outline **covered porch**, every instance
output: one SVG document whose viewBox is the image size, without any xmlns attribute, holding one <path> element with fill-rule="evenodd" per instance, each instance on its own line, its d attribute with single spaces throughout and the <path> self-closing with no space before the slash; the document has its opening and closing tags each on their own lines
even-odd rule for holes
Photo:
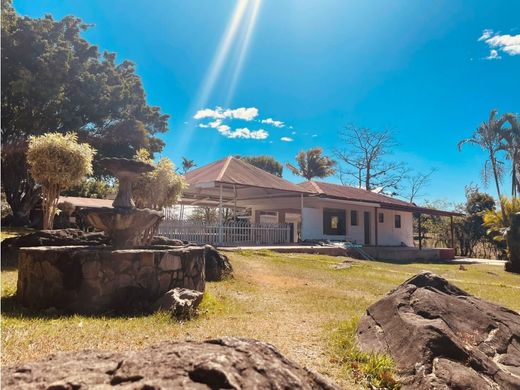
<svg viewBox="0 0 520 390">
<path fill-rule="evenodd" d="M 159 234 L 178 239 L 196 242 L 231 246 L 242 245 L 278 245 L 298 242 L 300 235 L 303 198 L 311 193 L 307 190 L 276 176 L 272 175 L 237 158 L 229 157 L 187 173 L 185 177 L 188 185 L 179 203 L 180 205 L 176 213 L 167 212 L 166 217 L 159 227 Z M 208 207 L 217 210 L 217 221 L 201 221 L 190 218 L 190 213 L 194 207 Z"/>
</svg>

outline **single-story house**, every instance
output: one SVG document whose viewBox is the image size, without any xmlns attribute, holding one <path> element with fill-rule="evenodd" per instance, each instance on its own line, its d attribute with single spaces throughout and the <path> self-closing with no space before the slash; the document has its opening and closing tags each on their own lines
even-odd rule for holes
<svg viewBox="0 0 520 390">
<path fill-rule="evenodd" d="M 184 176 L 189 186 L 184 192 L 180 203 L 184 206 L 201 206 L 232 209 L 236 216 L 249 215 L 248 221 L 225 222 L 220 211 L 218 223 L 209 224 L 185 221 L 165 220 L 161 232 L 179 238 L 227 244 L 245 243 L 260 244 L 288 243 L 303 240 L 321 240 L 342 241 L 369 246 L 414 246 L 413 216 L 424 214 L 451 217 L 461 215 L 454 212 L 424 208 L 408 202 L 373 192 L 348 186 L 317 181 L 311 181 L 295 184 L 262 170 L 234 157 L 228 157 L 189 172 Z"/>
</svg>

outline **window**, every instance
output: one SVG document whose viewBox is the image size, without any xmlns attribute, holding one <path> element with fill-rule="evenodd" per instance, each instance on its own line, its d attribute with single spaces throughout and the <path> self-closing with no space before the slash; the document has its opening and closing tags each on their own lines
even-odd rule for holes
<svg viewBox="0 0 520 390">
<path fill-rule="evenodd" d="M 346 235 L 346 217 L 345 210 L 337 209 L 323 209 L 323 233 L 326 235 Z"/>
<path fill-rule="evenodd" d="M 401 228 L 401 216 L 399 215 L 395 215 L 395 228 Z"/>
<path fill-rule="evenodd" d="M 379 219 L 379 223 L 384 223 L 384 213 L 380 212 L 378 217 Z"/>
<path fill-rule="evenodd" d="M 351 226 L 357 226 L 358 224 L 358 215 L 357 210 L 351 210 Z"/>
</svg>

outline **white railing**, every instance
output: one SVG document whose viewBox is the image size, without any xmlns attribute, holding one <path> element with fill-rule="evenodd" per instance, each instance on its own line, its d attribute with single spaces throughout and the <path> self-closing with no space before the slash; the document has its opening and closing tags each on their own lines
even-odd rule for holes
<svg viewBox="0 0 520 390">
<path fill-rule="evenodd" d="M 210 223 L 195 221 L 177 220 L 165 219 L 159 226 L 159 235 L 166 236 L 172 239 L 178 239 L 203 244 L 240 245 L 262 245 L 283 244 L 290 243 L 291 229 L 289 224 L 251 223 L 248 221 L 226 222 L 221 226 L 217 223 Z"/>
</svg>

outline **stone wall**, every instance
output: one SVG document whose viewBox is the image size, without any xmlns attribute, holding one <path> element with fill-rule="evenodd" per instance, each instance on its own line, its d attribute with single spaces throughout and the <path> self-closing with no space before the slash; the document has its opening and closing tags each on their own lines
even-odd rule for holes
<svg viewBox="0 0 520 390">
<path fill-rule="evenodd" d="M 146 310 L 150 304 L 172 288 L 183 287 L 204 292 L 205 278 L 204 248 L 200 247 L 149 249 L 110 250 L 106 248 L 83 246 L 65 246 L 63 247 L 33 247 L 20 249 L 17 297 L 22 305 L 34 309 L 56 308 L 79 313 L 99 313 L 113 311 L 122 311 L 139 309 Z"/>
</svg>

